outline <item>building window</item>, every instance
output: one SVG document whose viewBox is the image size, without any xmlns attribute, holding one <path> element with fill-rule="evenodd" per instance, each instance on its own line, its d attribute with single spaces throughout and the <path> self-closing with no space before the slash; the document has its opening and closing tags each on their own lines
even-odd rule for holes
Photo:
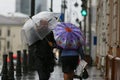
<svg viewBox="0 0 120 80">
<path fill-rule="evenodd" d="M 10 36 L 10 30 L 8 28 L 7 35 Z"/>
<path fill-rule="evenodd" d="M 7 49 L 10 49 L 10 42 L 8 40 L 7 45 Z"/>
</svg>

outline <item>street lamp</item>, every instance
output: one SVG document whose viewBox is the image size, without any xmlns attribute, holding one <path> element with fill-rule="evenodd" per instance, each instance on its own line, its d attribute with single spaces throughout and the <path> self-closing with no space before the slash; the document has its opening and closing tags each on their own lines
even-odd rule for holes
<svg viewBox="0 0 120 80">
<path fill-rule="evenodd" d="M 35 0 L 31 0 L 31 13 L 30 17 L 32 17 L 34 15 L 35 11 Z"/>
<path fill-rule="evenodd" d="M 64 20 L 62 21 L 65 21 L 65 9 L 67 9 L 66 2 L 67 4 L 66 0 L 63 0 L 62 3 L 61 7 L 63 11 L 61 12 L 63 12 Z"/>
<path fill-rule="evenodd" d="M 53 12 L 53 0 L 51 0 L 51 2 L 50 11 Z"/>
</svg>

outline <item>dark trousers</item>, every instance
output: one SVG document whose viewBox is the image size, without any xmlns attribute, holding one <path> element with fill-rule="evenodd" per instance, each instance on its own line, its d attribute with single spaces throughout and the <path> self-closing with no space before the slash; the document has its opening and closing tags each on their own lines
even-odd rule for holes
<svg viewBox="0 0 120 80">
<path fill-rule="evenodd" d="M 35 60 L 36 64 L 35 66 L 36 66 L 37 73 L 38 71 L 39 80 L 49 80 L 50 76 L 50 73 L 53 72 L 54 68 L 53 58 L 52 60 L 50 57 L 40 58 L 41 57 L 35 59 L 37 60 Z"/>
<path fill-rule="evenodd" d="M 39 80 L 49 80 L 50 74 L 50 72 L 46 71 L 46 72 L 41 69 L 37 70 L 39 78 Z"/>
</svg>

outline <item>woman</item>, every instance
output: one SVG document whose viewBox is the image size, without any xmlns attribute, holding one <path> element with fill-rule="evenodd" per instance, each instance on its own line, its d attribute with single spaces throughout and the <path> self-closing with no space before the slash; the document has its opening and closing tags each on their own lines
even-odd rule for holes
<svg viewBox="0 0 120 80">
<path fill-rule="evenodd" d="M 61 60 L 62 66 L 62 70 L 64 74 L 64 80 L 73 80 L 74 76 L 74 71 L 76 68 L 78 64 L 79 58 L 79 54 L 77 50 L 67 50 L 63 49 L 61 52 Z"/>
</svg>

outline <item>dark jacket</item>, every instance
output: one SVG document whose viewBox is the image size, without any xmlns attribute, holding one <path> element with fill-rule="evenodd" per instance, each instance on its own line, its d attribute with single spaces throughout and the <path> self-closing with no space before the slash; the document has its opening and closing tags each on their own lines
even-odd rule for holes
<svg viewBox="0 0 120 80">
<path fill-rule="evenodd" d="M 53 50 L 54 46 L 50 46 L 48 43 L 48 41 L 52 42 L 55 46 L 55 42 L 53 32 L 51 32 L 42 40 L 37 41 L 33 46 L 34 46 L 34 53 L 35 63 L 36 69 L 41 69 L 45 68 L 45 70 L 52 72 L 54 67 L 54 63 L 55 65 Z"/>
</svg>

